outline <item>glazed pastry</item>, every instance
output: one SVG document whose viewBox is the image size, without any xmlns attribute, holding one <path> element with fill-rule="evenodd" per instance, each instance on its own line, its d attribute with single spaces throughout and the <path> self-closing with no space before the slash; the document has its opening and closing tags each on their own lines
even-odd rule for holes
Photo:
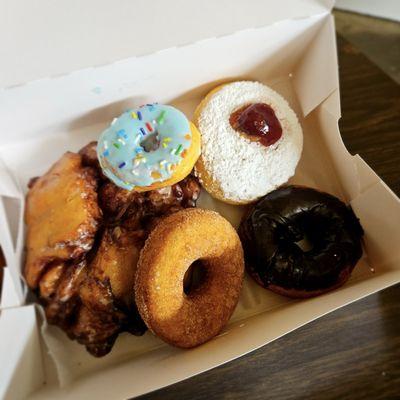
<svg viewBox="0 0 400 400">
<path fill-rule="evenodd" d="M 136 308 L 133 288 L 138 256 L 151 229 L 161 217 L 186 207 L 194 207 L 201 188 L 196 179 L 190 175 L 177 184 L 146 192 L 127 191 L 115 185 L 103 175 L 97 157 L 97 142 L 91 142 L 77 154 L 68 152 L 44 175 L 31 181 L 26 203 L 27 243 L 27 259 L 24 272 L 28 285 L 36 294 L 45 311 L 47 321 L 60 327 L 73 339 L 84 345 L 90 353 L 96 356 L 103 356 L 110 351 L 119 333 L 125 331 L 140 336 L 147 329 Z"/>
<path fill-rule="evenodd" d="M 148 328 L 163 340 L 177 347 L 188 348 L 202 344 L 218 334 L 229 319 L 238 301 L 243 278 L 244 268 L 243 251 L 238 235 L 229 222 L 212 210 L 188 209 L 170 215 L 159 222 L 149 236 L 140 255 L 135 282 L 135 295 L 139 311 Z M 200 262 L 203 272 L 203 277 L 194 289 L 185 293 L 184 284 L 185 273 L 192 264 Z"/>
<path fill-rule="evenodd" d="M 362 242 L 363 230 L 352 209 L 332 195 L 309 188 L 297 186 L 288 186 L 271 192 L 255 204 L 243 218 L 239 231 L 245 253 L 247 270 L 258 284 L 279 294 L 295 298 L 305 298 L 315 296 L 337 288 L 346 282 L 362 254 Z"/>
<path fill-rule="evenodd" d="M 111 124 L 102 134 L 98 143 L 97 153 L 104 174 L 116 185 L 127 190 L 146 191 L 172 185 L 184 179 L 191 171 L 200 153 L 200 135 L 195 126 L 189 122 L 182 112 L 171 106 L 158 104 L 148 104 L 136 109 L 129 110 L 113 120 Z"/>
<path fill-rule="evenodd" d="M 194 122 L 201 134 L 202 153 L 196 165 L 196 172 L 204 188 L 214 197 L 222 201 L 233 204 L 243 204 L 252 202 L 286 182 L 294 173 L 302 151 L 303 136 L 301 127 L 294 112 L 280 95 L 268 87 L 258 82 L 242 81 L 219 86 L 210 92 L 200 104 L 195 113 Z"/>
<path fill-rule="evenodd" d="M 33 288 L 37 287 L 39 278 L 49 264 L 54 262 L 59 263 L 74 261 L 84 256 L 93 246 L 95 234 L 99 226 L 101 218 L 101 212 L 97 202 L 97 186 L 96 173 L 92 168 L 83 166 L 79 154 L 68 152 L 60 158 L 44 176 L 30 181 L 30 188 L 26 200 L 25 221 L 27 225 L 27 236 L 26 240 L 27 256 L 25 270 L 25 275 L 28 285 Z"/>
</svg>

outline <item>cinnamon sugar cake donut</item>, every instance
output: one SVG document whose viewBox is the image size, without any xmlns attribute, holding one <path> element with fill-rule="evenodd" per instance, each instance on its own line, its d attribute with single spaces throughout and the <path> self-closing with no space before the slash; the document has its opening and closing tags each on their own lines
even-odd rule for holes
<svg viewBox="0 0 400 400">
<path fill-rule="evenodd" d="M 242 246 L 237 233 L 227 220 L 214 211 L 199 209 L 186 209 L 170 215 L 157 224 L 147 240 L 141 252 L 137 268 L 135 284 L 135 297 L 140 314 L 149 329 L 167 343 L 183 348 L 190 348 L 204 343 L 219 333 L 232 314 L 238 301 L 244 274 L 244 263 Z M 184 289 L 184 280 L 186 272 L 192 264 L 200 262 L 204 272 L 198 286 L 187 294 Z"/>
<path fill-rule="evenodd" d="M 294 112 L 283 97 L 268 87 L 258 82 L 240 81 L 219 86 L 210 92 L 200 104 L 195 113 L 194 122 L 201 133 L 202 145 L 202 153 L 196 164 L 196 172 L 203 186 L 213 197 L 231 204 L 243 204 L 252 202 L 283 184 L 293 175 L 301 155 L 303 142 L 302 129 Z"/>
</svg>

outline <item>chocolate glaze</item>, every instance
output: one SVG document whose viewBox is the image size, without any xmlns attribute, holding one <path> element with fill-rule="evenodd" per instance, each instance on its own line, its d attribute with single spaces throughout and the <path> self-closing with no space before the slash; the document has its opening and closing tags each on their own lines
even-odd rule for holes
<svg viewBox="0 0 400 400">
<path fill-rule="evenodd" d="M 291 297 L 311 297 L 325 292 L 341 285 L 348 279 L 354 267 L 362 254 L 361 240 L 363 235 L 363 230 L 352 209 L 332 195 L 309 188 L 297 186 L 287 186 L 271 192 L 255 204 L 242 220 L 239 232 L 244 249 L 247 270 L 261 286 Z M 308 251 L 303 251 L 296 243 L 306 237 L 313 247 Z"/>
<path fill-rule="evenodd" d="M 232 128 L 238 131 L 254 137 L 264 146 L 270 146 L 280 139 L 282 135 L 282 127 L 274 111 L 269 105 L 262 103 L 253 103 L 242 107 L 232 113 L 229 120 Z"/>
</svg>

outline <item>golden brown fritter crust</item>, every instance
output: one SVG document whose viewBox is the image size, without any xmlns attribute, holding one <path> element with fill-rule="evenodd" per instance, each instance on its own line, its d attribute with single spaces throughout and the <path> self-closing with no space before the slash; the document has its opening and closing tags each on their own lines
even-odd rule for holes
<svg viewBox="0 0 400 400">
<path fill-rule="evenodd" d="M 68 152 L 45 174 L 33 182 L 27 196 L 25 218 L 27 226 L 27 258 L 25 268 L 25 275 L 28 285 L 32 288 L 36 288 L 42 275 L 45 271 L 46 266 L 55 261 L 59 262 L 76 260 L 83 257 L 92 247 L 95 234 L 98 228 L 101 217 L 101 212 L 97 202 L 97 183 L 93 169 L 81 166 L 81 156 Z"/>
<path fill-rule="evenodd" d="M 218 334 L 230 317 L 238 301 L 244 274 L 244 263 L 242 246 L 237 233 L 228 221 L 213 211 L 197 209 L 188 209 L 177 212 L 162 219 L 152 231 L 141 252 L 137 269 L 135 284 L 136 301 L 140 314 L 150 330 L 165 341 L 177 347 L 188 348 L 202 344 Z M 189 266 L 200 259 L 205 269 L 205 278 L 200 286 L 188 294 L 184 294 L 184 277 Z"/>
<path fill-rule="evenodd" d="M 100 244 L 94 257 L 90 265 L 90 275 L 99 280 L 103 281 L 108 280 L 114 297 L 117 302 L 127 308 L 134 304 L 134 289 L 133 284 L 135 276 L 137 261 L 146 236 L 143 231 L 131 231 L 119 226 L 107 228 L 103 234 Z"/>
<path fill-rule="evenodd" d="M 134 301 L 134 279 L 139 252 L 143 244 L 144 239 L 136 231 L 130 232 L 118 227 L 106 228 L 94 257 L 88 266 L 85 278 L 79 288 L 79 294 L 81 305 L 77 313 L 77 317 L 67 331 L 69 335 L 85 345 L 92 354 L 99 356 L 106 354 L 114 343 L 118 333 L 124 330 L 129 330 L 128 325 L 132 325 L 131 312 L 134 319 L 137 313 Z M 139 319 L 135 324 L 135 332 L 142 334 L 145 330 L 145 326 Z"/>
</svg>

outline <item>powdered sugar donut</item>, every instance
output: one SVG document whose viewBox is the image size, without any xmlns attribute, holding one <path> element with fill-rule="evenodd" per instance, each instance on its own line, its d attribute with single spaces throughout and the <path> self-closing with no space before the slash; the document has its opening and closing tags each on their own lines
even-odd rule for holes
<svg viewBox="0 0 400 400">
<path fill-rule="evenodd" d="M 196 110 L 194 121 L 202 136 L 202 154 L 196 164 L 196 172 L 205 189 L 215 198 L 233 204 L 246 204 L 254 201 L 286 182 L 294 173 L 302 152 L 303 140 L 302 130 L 296 115 L 284 98 L 270 88 L 258 82 L 242 81 L 218 86 L 205 97 Z"/>
</svg>

